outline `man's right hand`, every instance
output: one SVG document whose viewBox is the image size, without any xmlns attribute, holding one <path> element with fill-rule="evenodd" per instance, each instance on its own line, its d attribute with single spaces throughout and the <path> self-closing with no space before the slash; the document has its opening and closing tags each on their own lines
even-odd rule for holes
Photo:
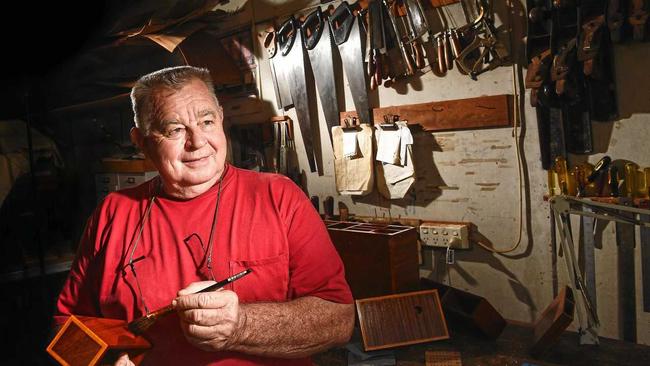
<svg viewBox="0 0 650 366">
<path fill-rule="evenodd" d="M 195 293 L 211 282 L 206 281 L 192 283 L 186 288 L 178 292 L 178 297 L 173 302 L 175 308 L 178 312 L 180 319 L 181 327 L 186 338 L 190 343 L 203 350 L 210 351 L 217 351 L 227 349 L 238 341 L 238 337 L 245 323 L 245 317 L 242 313 L 236 293 L 232 291 L 221 289 L 215 291 L 200 293 Z"/>
</svg>

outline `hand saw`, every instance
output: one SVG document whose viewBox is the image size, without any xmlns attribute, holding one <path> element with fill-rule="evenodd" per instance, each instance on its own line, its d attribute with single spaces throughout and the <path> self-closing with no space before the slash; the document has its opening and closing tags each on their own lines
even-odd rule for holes
<svg viewBox="0 0 650 366">
<path fill-rule="evenodd" d="M 333 49 L 330 26 L 320 8 L 319 8 L 307 16 L 301 26 L 305 46 L 308 54 L 327 126 L 331 142 L 332 140 L 332 127 L 340 125 L 339 109 L 336 82 L 338 79 L 334 77 Z"/>
<path fill-rule="evenodd" d="M 298 26 L 297 20 L 292 17 L 285 21 L 278 31 L 278 41 L 283 59 L 284 64 L 283 69 L 285 70 L 292 98 L 301 132 L 306 153 L 311 172 L 317 172 L 316 162 L 312 140 L 313 139 L 312 126 L 312 122 L 310 110 L 310 99 L 309 87 L 307 84 L 307 71 L 305 65 L 305 51 L 303 47 L 302 34 Z"/>
<path fill-rule="evenodd" d="M 369 110 L 366 75 L 364 65 L 365 40 L 366 38 L 360 25 L 360 18 L 354 15 L 348 3 L 343 1 L 336 9 L 329 19 L 330 24 L 334 40 L 338 47 L 341 58 L 345 71 L 357 113 L 361 123 L 372 123 Z"/>
</svg>

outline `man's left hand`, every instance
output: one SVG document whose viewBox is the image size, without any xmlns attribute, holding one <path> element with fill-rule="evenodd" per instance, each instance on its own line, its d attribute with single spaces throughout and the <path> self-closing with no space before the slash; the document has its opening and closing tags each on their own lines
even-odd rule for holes
<svg viewBox="0 0 650 366">
<path fill-rule="evenodd" d="M 184 289 L 178 292 L 178 297 L 172 302 L 179 315 L 181 327 L 187 340 L 198 348 L 208 351 L 224 350 L 236 342 L 245 322 L 245 316 L 240 310 L 238 296 L 234 292 L 226 290 L 220 290 L 202 293 L 194 293 L 214 283 L 210 281 L 194 282 Z"/>
</svg>

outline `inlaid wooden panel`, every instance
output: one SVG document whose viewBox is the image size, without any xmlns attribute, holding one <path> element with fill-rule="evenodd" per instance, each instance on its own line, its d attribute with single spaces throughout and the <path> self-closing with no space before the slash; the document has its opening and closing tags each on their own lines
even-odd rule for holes
<svg viewBox="0 0 650 366">
<path fill-rule="evenodd" d="M 419 343 L 449 338 L 446 322 L 442 310 L 437 290 L 428 290 L 415 292 L 356 300 L 357 310 L 365 350 L 368 351 Z"/>
<path fill-rule="evenodd" d="M 71 365 L 88 365 L 96 363 L 103 351 L 107 346 L 104 342 L 92 336 L 84 331 L 77 321 L 66 324 L 66 329 L 62 332 L 58 342 L 54 343 L 51 349 L 51 354 L 61 363 L 65 362 Z"/>
<path fill-rule="evenodd" d="M 138 366 L 142 360 L 146 351 L 152 345 L 143 337 L 134 335 L 127 330 L 125 321 L 116 319 L 98 318 L 72 315 L 61 328 L 48 346 L 47 351 L 59 364 L 77 366 L 112 365 L 120 354 L 124 352 L 128 353 L 130 360 Z"/>
<path fill-rule="evenodd" d="M 457 351 L 435 350 L 430 351 L 425 351 L 425 366 L 462 366 L 461 354 Z"/>
</svg>

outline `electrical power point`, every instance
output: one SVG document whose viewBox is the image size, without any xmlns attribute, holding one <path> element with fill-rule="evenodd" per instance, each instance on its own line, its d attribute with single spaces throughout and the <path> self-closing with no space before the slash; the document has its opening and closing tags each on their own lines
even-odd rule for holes
<svg viewBox="0 0 650 366">
<path fill-rule="evenodd" d="M 420 240 L 424 245 L 432 247 L 459 249 L 470 249 L 469 234 L 469 223 L 456 223 L 434 222 L 423 222 L 419 227 Z"/>
</svg>

